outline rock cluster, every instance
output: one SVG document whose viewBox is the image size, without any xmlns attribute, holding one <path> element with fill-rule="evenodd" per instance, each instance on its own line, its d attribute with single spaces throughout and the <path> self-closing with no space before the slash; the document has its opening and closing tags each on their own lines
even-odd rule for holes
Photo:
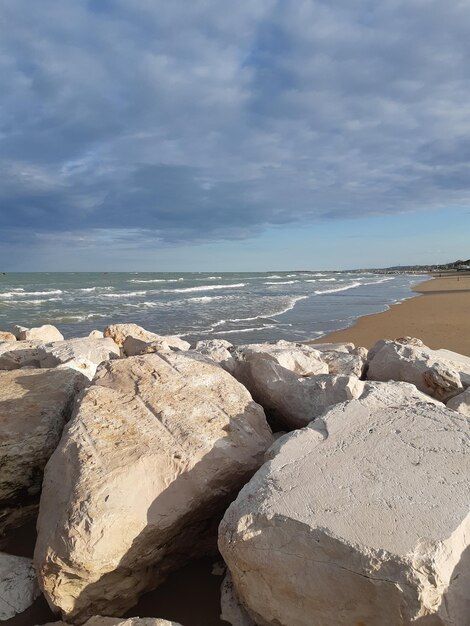
<svg viewBox="0 0 470 626">
<path fill-rule="evenodd" d="M 192 559 L 216 551 L 216 541 L 228 568 L 221 591 L 222 618 L 234 626 L 351 626 L 403 626 L 414 623 L 436 626 L 468 626 L 470 622 L 470 408 L 470 358 L 444 350 L 431 350 L 412 337 L 379 342 L 369 351 L 349 343 L 308 345 L 283 341 L 235 346 L 224 340 L 209 339 L 191 345 L 180 338 L 158 335 L 133 324 L 114 324 L 85 338 L 65 340 L 54 326 L 0 332 L 0 535 L 37 514 L 38 537 L 33 561 L 0 553 L 0 619 L 7 619 L 29 607 L 41 590 L 51 607 L 68 623 L 95 626 L 180 626 L 159 618 L 123 618 L 144 592 L 158 586 L 168 574 Z"/>
</svg>

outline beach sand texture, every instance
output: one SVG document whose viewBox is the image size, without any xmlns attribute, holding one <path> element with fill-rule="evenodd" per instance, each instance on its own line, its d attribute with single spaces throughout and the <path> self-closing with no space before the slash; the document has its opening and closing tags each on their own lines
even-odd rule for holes
<svg viewBox="0 0 470 626">
<path fill-rule="evenodd" d="M 413 290 L 421 295 L 394 305 L 387 311 L 362 317 L 352 326 L 320 338 L 312 343 L 351 341 L 358 346 L 372 347 L 379 339 L 394 339 L 405 336 L 417 337 L 432 349 L 446 348 L 470 356 L 470 273 L 460 275 L 454 274 L 443 277 L 437 277 L 418 285 Z"/>
</svg>

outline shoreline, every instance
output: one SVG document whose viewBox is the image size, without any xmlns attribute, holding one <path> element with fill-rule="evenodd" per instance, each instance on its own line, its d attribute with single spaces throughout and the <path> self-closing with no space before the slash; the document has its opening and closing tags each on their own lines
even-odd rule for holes
<svg viewBox="0 0 470 626">
<path fill-rule="evenodd" d="M 310 344 L 330 342 L 353 342 L 357 346 L 371 347 L 380 339 L 394 339 L 405 336 L 419 337 L 428 347 L 435 349 L 444 348 L 470 356 L 470 273 L 461 274 L 455 273 L 433 277 L 415 286 L 412 290 L 415 295 L 391 306 L 384 311 L 360 317 L 352 326 L 324 335 L 308 342 Z"/>
</svg>

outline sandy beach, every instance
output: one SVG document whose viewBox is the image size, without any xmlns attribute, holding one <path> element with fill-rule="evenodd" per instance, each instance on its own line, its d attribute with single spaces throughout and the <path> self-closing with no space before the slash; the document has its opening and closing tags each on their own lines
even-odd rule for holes
<svg viewBox="0 0 470 626">
<path fill-rule="evenodd" d="M 371 347 L 379 339 L 393 339 L 404 336 L 411 336 L 419 338 L 432 349 L 445 348 L 470 356 L 470 273 L 465 273 L 433 278 L 420 284 L 413 289 L 419 295 L 392 306 L 389 310 L 376 314 L 361 317 L 353 326 L 330 334 L 314 341 L 313 343 L 350 341 L 359 346 Z"/>
</svg>

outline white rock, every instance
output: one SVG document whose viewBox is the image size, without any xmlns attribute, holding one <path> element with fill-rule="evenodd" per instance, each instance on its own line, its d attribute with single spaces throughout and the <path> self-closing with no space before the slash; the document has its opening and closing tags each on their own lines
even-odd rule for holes
<svg viewBox="0 0 470 626">
<path fill-rule="evenodd" d="M 460 373 L 456 362 L 444 358 L 436 352 L 426 347 L 418 340 L 413 340 L 409 343 L 401 343 L 409 339 L 405 338 L 397 341 L 380 341 L 369 351 L 369 363 L 367 378 L 371 380 L 384 381 L 394 380 L 412 383 L 420 390 L 439 400 L 445 401 L 463 389 Z"/>
<path fill-rule="evenodd" d="M 157 618 L 142 618 L 138 617 L 126 618 L 119 618 L 109 617 L 93 616 L 82 626 L 182 626 L 179 623 Z M 68 626 L 66 622 L 58 621 L 43 625 L 46 626 Z"/>
<path fill-rule="evenodd" d="M 42 326 L 28 329 L 23 327 L 15 327 L 19 329 L 16 336 L 18 340 L 37 341 L 46 342 L 61 341 L 65 339 L 58 329 L 54 326 L 46 324 Z"/>
<path fill-rule="evenodd" d="M 369 384 L 363 398 L 332 407 L 325 415 L 308 426 L 283 437 L 271 447 L 272 460 L 265 464 L 229 507 L 219 528 L 219 548 L 232 574 L 238 597 L 258 626 L 348 626 L 359 624 L 370 626 L 403 626 L 421 622 L 435 626 L 468 625 L 470 613 L 470 514 L 470 422 L 405 383 Z"/>
<path fill-rule="evenodd" d="M 92 330 L 89 334 L 88 336 L 91 338 L 96 339 L 104 338 L 104 334 L 103 331 L 97 330 Z"/>
<path fill-rule="evenodd" d="M 208 523 L 262 463 L 264 452 L 273 440 L 261 407 L 255 404 L 246 389 L 210 359 L 194 353 L 168 352 L 106 362 L 100 366 L 93 384 L 85 390 L 77 405 L 76 411 L 46 469 L 40 507 L 35 561 L 40 583 L 52 607 L 59 608 L 71 620 L 82 621 L 94 613 L 120 614 L 135 604 L 139 593 L 157 586 L 170 571 L 207 549 Z"/>
<path fill-rule="evenodd" d="M 257 626 L 250 617 L 245 609 L 240 602 L 233 584 L 231 573 L 228 570 L 221 585 L 221 613 L 220 618 L 233 626 Z"/>
<path fill-rule="evenodd" d="M 196 351 L 209 357 L 216 362 L 220 363 L 231 358 L 231 353 L 229 349 L 234 347 L 231 343 L 225 340 L 219 339 L 210 339 L 208 340 L 202 340 L 197 342 L 195 346 Z"/>
<path fill-rule="evenodd" d="M 96 373 L 98 366 L 97 364 L 85 358 L 75 358 L 60 365 L 55 369 L 71 369 L 81 373 L 88 378 L 88 380 L 92 381 Z"/>
<path fill-rule="evenodd" d="M 16 341 L 16 337 L 14 334 L 7 331 L 0 331 L 0 342 L 7 342 Z"/>
<path fill-rule="evenodd" d="M 33 370 L 0 371 L 0 507 L 2 511 L 1 517 L 3 526 L 12 526 L 12 516 L 24 521 L 20 513 L 16 511 L 17 507 L 28 507 L 36 501 L 41 487 L 43 468 L 59 441 L 63 427 L 70 414 L 74 397 L 87 381 L 82 375 L 72 370 Z"/>
<path fill-rule="evenodd" d="M 157 339 L 147 342 L 129 335 L 124 341 L 122 349 L 125 356 L 135 356 L 163 351 L 170 351 L 174 349 L 186 351 L 190 349 L 190 344 L 174 336 L 157 336 Z"/>
<path fill-rule="evenodd" d="M 96 339 L 90 338 L 78 338 L 45 344 L 41 345 L 38 350 L 39 359 L 41 367 L 50 368 L 73 361 L 79 362 L 82 360 L 98 365 L 104 361 L 112 359 L 119 358 L 120 354 L 119 348 L 111 338 Z"/>
<path fill-rule="evenodd" d="M 147 343 L 154 342 L 159 342 L 163 341 L 171 347 L 179 348 L 181 350 L 187 350 L 191 347 L 189 343 L 175 336 L 162 336 L 147 330 L 135 324 L 115 324 L 107 326 L 104 331 L 104 337 L 111 337 L 119 346 L 123 346 L 125 339 L 129 336 Z"/>
<path fill-rule="evenodd" d="M 322 352 L 322 360 L 328 364 L 328 370 L 330 374 L 337 375 L 355 376 L 359 378 L 363 375 L 365 364 L 365 360 L 360 356 L 356 354 L 346 353 L 339 351 L 325 351 Z"/>
<path fill-rule="evenodd" d="M 363 391 L 364 383 L 354 376 L 334 376 L 326 374 L 308 377 L 302 377 L 283 367 L 263 354 L 254 352 L 250 354 L 248 361 L 235 361 L 236 366 L 228 370 L 249 390 L 256 402 L 260 404 L 285 427 L 289 429 L 302 427 L 323 413 L 325 409 L 334 404 L 359 397 Z M 222 367 L 230 365 L 226 361 Z"/>
<path fill-rule="evenodd" d="M 460 413 L 463 415 L 470 417 L 470 387 L 463 392 L 456 396 L 455 396 L 448 401 L 446 406 L 451 409 Z"/>
<path fill-rule="evenodd" d="M 352 353 L 355 349 L 355 344 L 350 342 L 334 342 L 330 343 L 318 343 L 308 344 L 317 350 L 321 352 L 326 351 L 332 351 L 347 353 Z"/>
<path fill-rule="evenodd" d="M 30 366 L 39 367 L 39 363 L 38 348 L 41 343 L 36 341 L 14 341 L 0 343 L 0 370 L 13 370 Z"/>
<path fill-rule="evenodd" d="M 328 365 L 322 359 L 321 353 L 310 346 L 283 341 L 280 341 L 274 344 L 256 344 L 242 345 L 232 351 L 233 360 L 237 363 L 234 367 L 243 369 L 253 360 L 257 361 L 259 357 L 265 358 L 277 363 L 283 367 L 301 376 L 309 376 L 328 373 Z"/>
<path fill-rule="evenodd" d="M 0 621 L 8 620 L 14 617 L 16 614 L 21 613 L 31 606 L 40 593 L 32 561 L 31 559 L 0 553 Z"/>
</svg>

